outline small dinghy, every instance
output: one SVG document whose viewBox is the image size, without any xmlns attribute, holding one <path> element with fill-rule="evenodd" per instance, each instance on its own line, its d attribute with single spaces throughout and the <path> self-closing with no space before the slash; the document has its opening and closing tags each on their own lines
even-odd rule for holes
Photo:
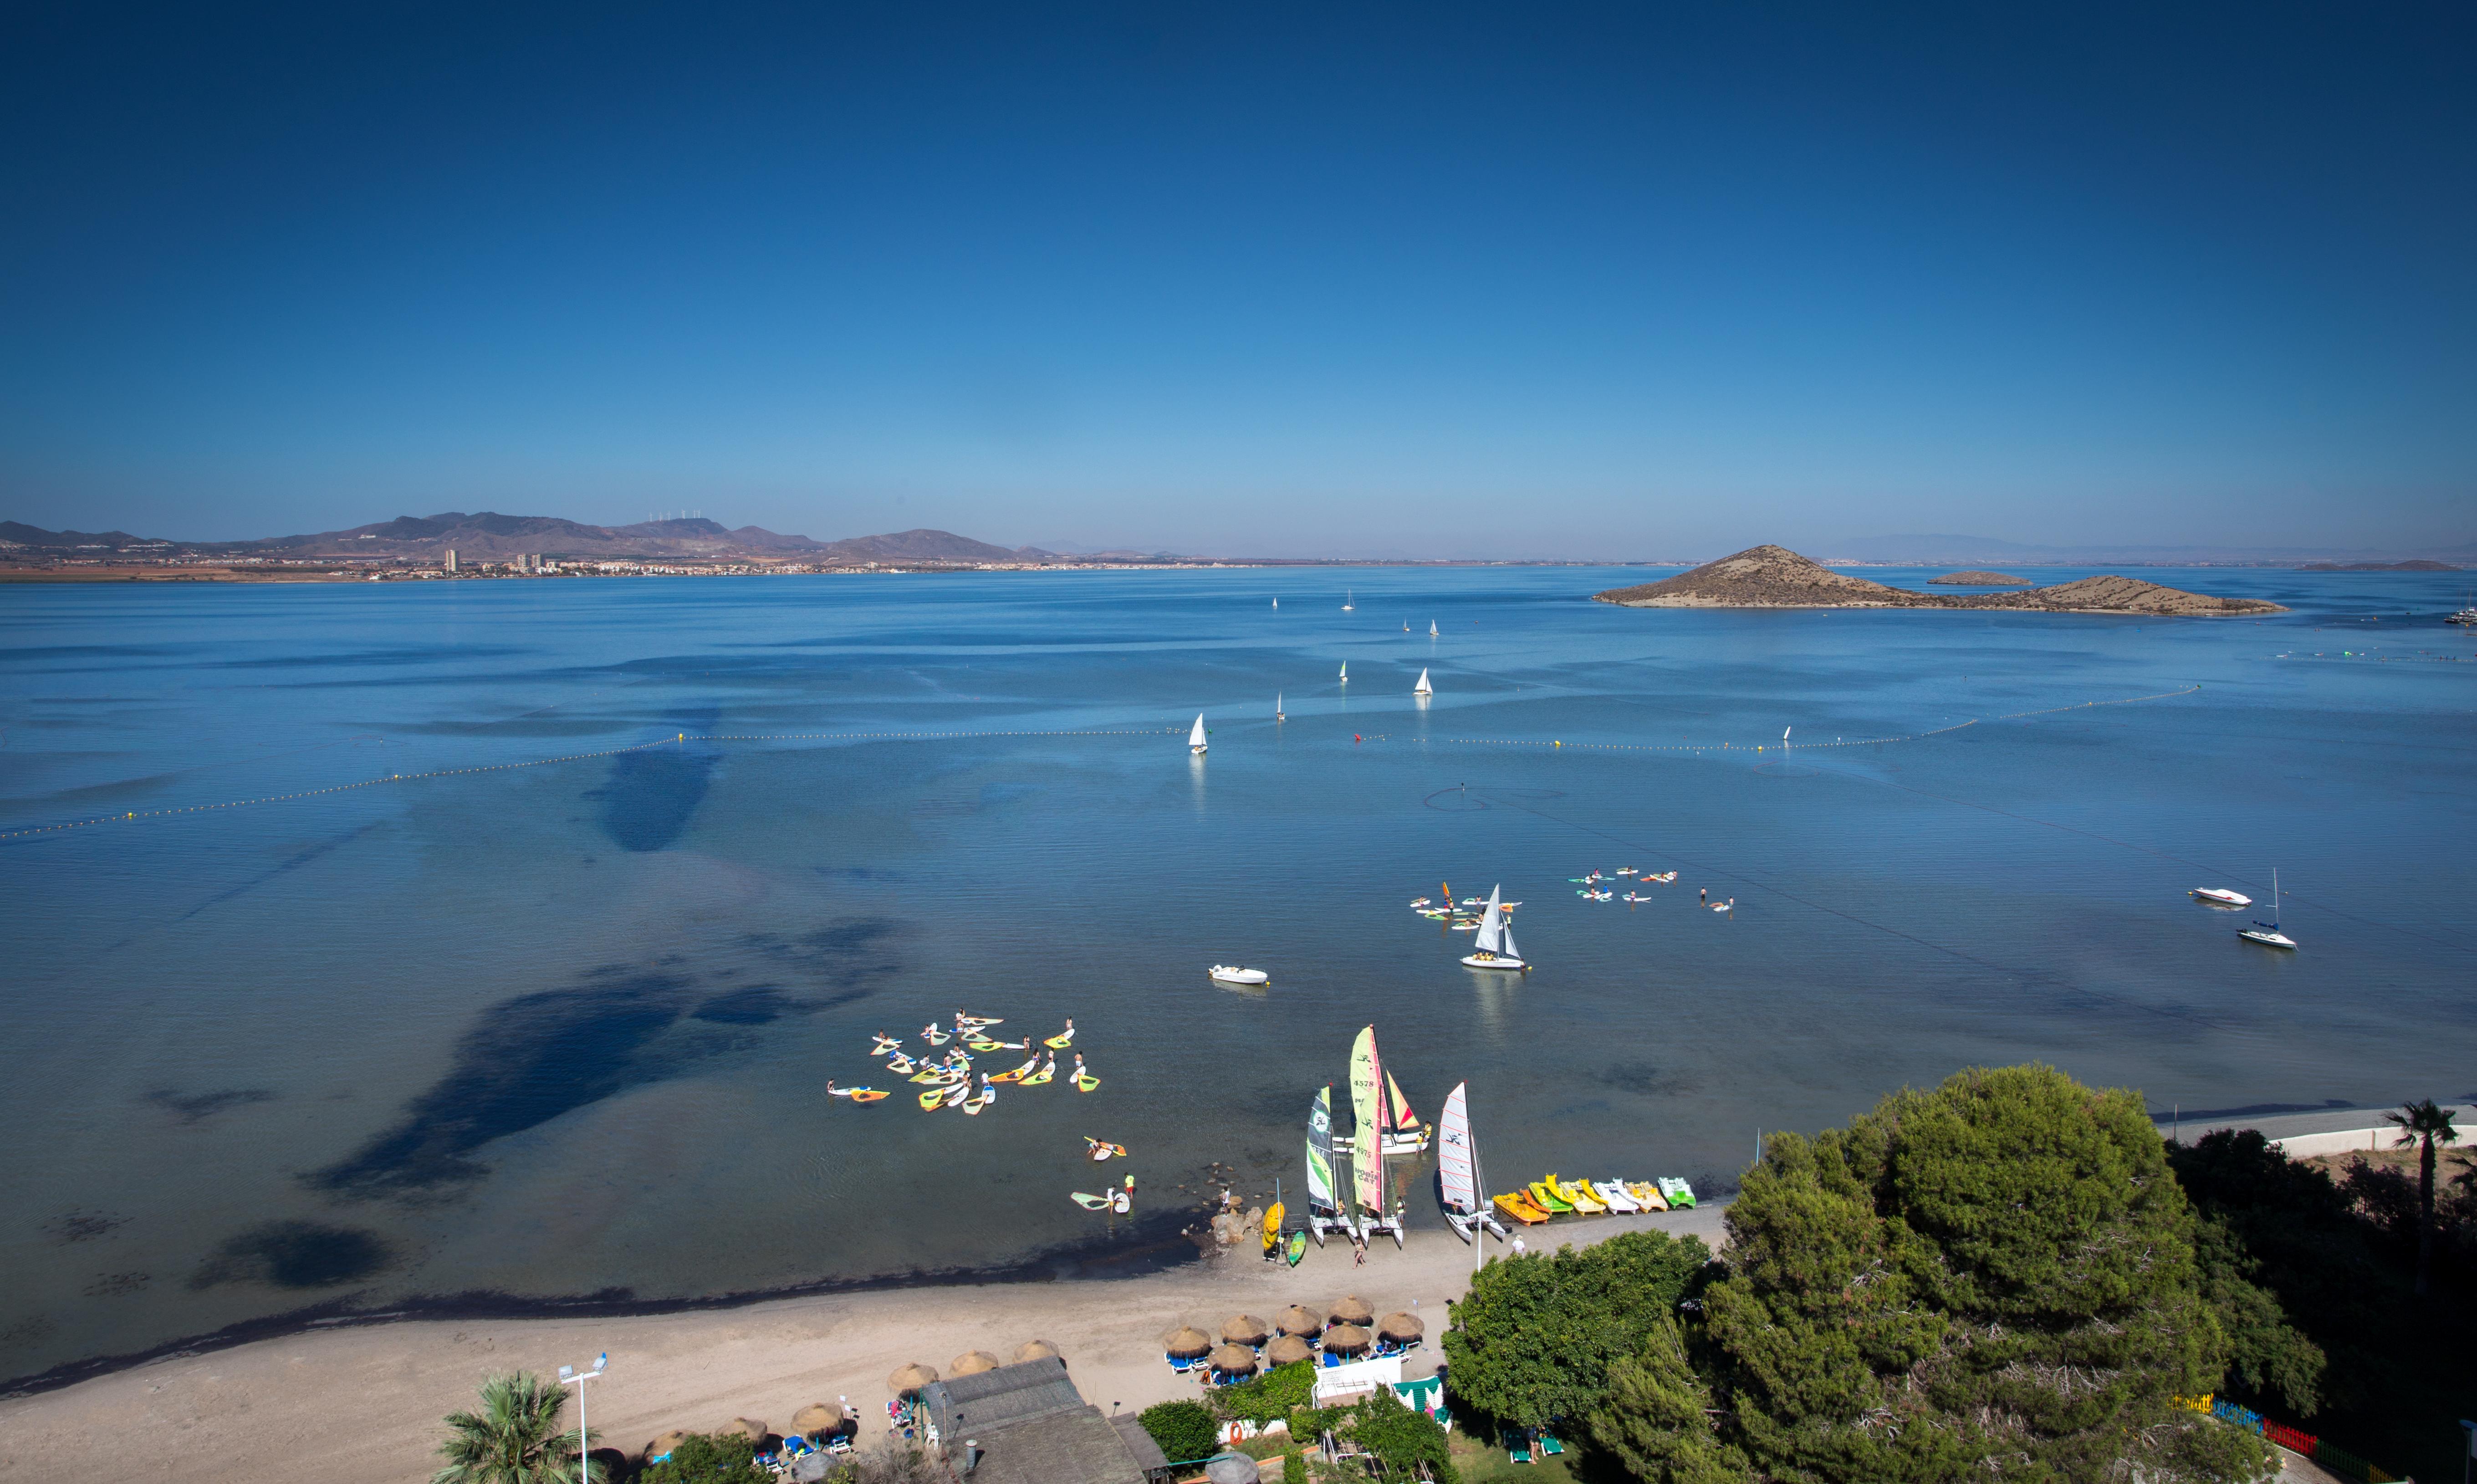
<svg viewBox="0 0 2477 1484">
<path fill-rule="evenodd" d="M 1417 696 L 1433 696 L 1434 690 L 1429 678 L 1429 671 L 1424 667 L 1412 692 Z"/>
<path fill-rule="evenodd" d="M 1236 985 L 1260 986 L 1269 983 L 1269 976 L 1266 972 L 1237 966 L 1216 964 L 1210 969 L 1209 976 L 1214 982 Z"/>
<path fill-rule="evenodd" d="M 1202 713 L 1199 713 L 1194 722 L 1188 739 L 1191 754 L 1202 755 L 1208 752 L 1207 734 Z"/>
<path fill-rule="evenodd" d="M 2192 898 L 2207 904 L 2233 909 L 2248 908 L 2252 903 L 2251 898 L 2232 890 L 2217 888 L 2195 888 L 2189 894 Z"/>
<path fill-rule="evenodd" d="M 1460 960 L 1464 966 L 1476 969 L 1527 972 L 1529 966 L 1519 956 L 1499 897 L 1500 889 L 1492 888 L 1485 914 L 1479 925 L 1473 952 Z"/>
</svg>

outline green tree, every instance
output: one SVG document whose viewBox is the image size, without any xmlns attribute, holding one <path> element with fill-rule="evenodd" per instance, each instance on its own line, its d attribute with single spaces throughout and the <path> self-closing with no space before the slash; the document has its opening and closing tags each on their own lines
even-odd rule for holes
<svg viewBox="0 0 2477 1484">
<path fill-rule="evenodd" d="M 2227 1345 L 2194 1266 L 2191 1215 L 2141 1103 L 2130 1092 L 2095 1092 L 2044 1066 L 1964 1072 L 1932 1091 L 1896 1093 L 1843 1130 L 1773 1136 L 1726 1217 L 1732 1239 L 1728 1273 L 1704 1290 L 1702 1334 L 1677 1352 L 1646 1340 L 1593 1422 L 1592 1437 L 1650 1463 L 1652 1478 L 1733 1478 L 1736 1448 L 1757 1476 L 1880 1484 L 1991 1475 L 2040 1480 L 2117 1478 L 2131 1467 L 2149 1481 L 2233 1480 L 2261 1476 L 2270 1456 L 2259 1439 L 2176 1405 L 2173 1398 L 2211 1391 L 2227 1366 Z M 1707 1411 L 1692 1392 L 1697 1378 L 1717 1394 Z"/>
<path fill-rule="evenodd" d="M 450 1413 L 445 1421 L 452 1433 L 438 1450 L 449 1463 L 433 1475 L 433 1484 L 588 1484 L 603 1475 L 599 1469 L 588 1472 L 580 1467 L 578 1436 L 561 1425 L 565 1388 L 529 1372 L 489 1376 L 480 1388 L 481 1410 Z"/>
<path fill-rule="evenodd" d="M 1205 1458 L 1215 1452 L 1219 1446 L 1219 1430 L 1213 1411 L 1201 1402 L 1186 1399 L 1157 1403 L 1140 1414 L 1138 1421 L 1172 1464 Z"/>
<path fill-rule="evenodd" d="M 1672 1310 L 1710 1259 L 1709 1249 L 1696 1237 L 1674 1238 L 1661 1231 L 1635 1231 L 1582 1249 L 1566 1247 L 1553 1254 L 1531 1253 L 1491 1261 L 1476 1274 L 1464 1298 L 1451 1306 L 1452 1324 L 1442 1336 L 1451 1390 L 1458 1400 L 1502 1422 L 1540 1427 L 1586 1416 L 1601 1401 L 1613 1363 L 1636 1352 L 1653 1326 Z"/>
<path fill-rule="evenodd" d="M 692 1434 L 679 1441 L 665 1461 L 651 1466 L 639 1475 L 639 1484 L 773 1484 L 772 1475 L 754 1462 L 755 1444 L 743 1436 Z"/>
<path fill-rule="evenodd" d="M 1405 1406 L 1389 1387 L 1380 1386 L 1374 1394 L 1353 1407 L 1348 1425 L 1351 1438 L 1376 1456 L 1389 1478 L 1415 1479 L 1422 1466 L 1438 1484 L 1458 1484 L 1459 1475 L 1451 1463 L 1447 1436 L 1442 1426 L 1424 1412 Z"/>
<path fill-rule="evenodd" d="M 2414 1293 L 2421 1298 L 2429 1295 L 2435 1226 L 2435 1174 L 2437 1146 L 2457 1142 L 2452 1113 L 2427 1099 L 2385 1115 L 2386 1121 L 2401 1129 L 2394 1147 L 2417 1146 L 2420 1153 L 2419 1210 Z"/>
<path fill-rule="evenodd" d="M 1261 1425 L 1286 1417 L 1312 1402 L 1315 1369 L 1312 1361 L 1300 1361 L 1276 1368 L 1248 1381 L 1216 1390 L 1210 1397 L 1212 1406 L 1220 1417 L 1255 1422 Z"/>
<path fill-rule="evenodd" d="M 1656 1484 L 1734 1484 L 1751 1477 L 1744 1454 L 1716 1437 L 1711 1389 L 1689 1362 L 1679 1325 L 1664 1317 L 1652 1330 L 1639 1354 L 1618 1360 L 1611 1367 L 1608 1400 L 1587 1420 L 1591 1443 L 1620 1461 L 1633 1477 Z"/>
</svg>

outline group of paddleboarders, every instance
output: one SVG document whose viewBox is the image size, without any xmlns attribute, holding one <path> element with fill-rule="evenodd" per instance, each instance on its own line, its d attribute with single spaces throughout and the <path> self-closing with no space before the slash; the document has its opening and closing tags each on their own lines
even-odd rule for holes
<svg viewBox="0 0 2477 1484">
<path fill-rule="evenodd" d="M 935 1022 L 921 1028 L 921 1037 L 932 1049 L 959 1039 L 963 1042 L 940 1057 L 908 1055 L 902 1040 L 875 1031 L 870 1055 L 885 1058 L 888 1071 L 929 1088 L 917 1097 L 924 1112 L 949 1106 L 976 1116 L 994 1101 L 998 1083 L 1038 1086 L 1051 1081 L 1058 1072 L 1056 1052 L 1069 1049 L 1076 1035 L 1074 1022 L 1068 1018 L 1062 1032 L 1041 1042 L 1046 1051 L 1034 1050 L 1030 1040 L 1007 1042 L 990 1035 L 990 1027 L 1003 1024 L 1003 1018 L 974 1016 L 959 1008 L 951 1029 Z M 1008 1072 L 979 1074 L 979 1092 L 973 1092 L 973 1051 L 985 1054 L 1018 1050 L 1031 1051 L 1027 1061 Z M 827 1094 L 862 1104 L 884 1101 L 890 1094 L 871 1087 L 838 1088 L 829 1079 Z M 1080 1053 L 1074 1053 L 1070 1076 L 1079 1092 L 1089 1093 L 1101 1085 Z"/>
</svg>

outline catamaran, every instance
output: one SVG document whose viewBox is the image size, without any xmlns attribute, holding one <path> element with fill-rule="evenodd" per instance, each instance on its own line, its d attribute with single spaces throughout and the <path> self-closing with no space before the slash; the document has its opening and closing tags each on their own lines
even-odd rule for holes
<svg viewBox="0 0 2477 1484">
<path fill-rule="evenodd" d="M 1192 754 L 1203 755 L 1208 750 L 1207 735 L 1202 715 L 1199 713 L 1190 731 L 1188 742 Z"/>
<path fill-rule="evenodd" d="M 1381 1154 L 1390 1157 L 1412 1156 L 1424 1152 L 1431 1142 L 1432 1130 L 1417 1120 L 1399 1085 L 1389 1070 L 1384 1078 L 1387 1097 L 1386 1119 L 1381 1144 Z M 1358 1153 L 1356 1134 L 1335 1137 L 1334 1144 L 1337 1150 Z"/>
<path fill-rule="evenodd" d="M 1306 1229 L 1321 1248 L 1329 1232 L 1356 1241 L 1361 1237 L 1346 1212 L 1346 1202 L 1338 1197 L 1335 1174 L 1335 1152 L 1331 1129 L 1332 1088 L 1329 1083 L 1321 1089 L 1312 1104 L 1306 1146 L 1306 1169 L 1309 1199 Z"/>
<path fill-rule="evenodd" d="M 1429 671 L 1425 667 L 1414 688 L 1414 694 L 1419 696 L 1431 696 L 1435 693 L 1429 678 Z"/>
<path fill-rule="evenodd" d="M 1458 1083 L 1447 1096 L 1440 1118 L 1439 1185 L 1443 1214 L 1453 1228 L 1474 1247 L 1475 1267 L 1478 1259 L 1478 1233 L 1484 1228 L 1494 1233 L 1500 1241 L 1508 1239 L 1508 1229 L 1493 1217 L 1483 1192 L 1478 1152 L 1470 1130 L 1466 1103 L 1466 1083 Z"/>
<path fill-rule="evenodd" d="M 1500 900 L 1501 887 L 1493 885 L 1474 943 L 1474 952 L 1461 960 L 1464 965 L 1476 969 L 1527 971 L 1530 966 L 1520 957 Z"/>
<path fill-rule="evenodd" d="M 2239 930 L 2238 936 L 2243 940 L 2278 949 L 2293 951 L 2298 945 L 2280 930 L 2278 921 L 2279 889 L 2276 871 L 2274 867 L 2273 893 L 2270 903 L 2273 916 L 2271 922 L 2264 923 L 2256 919 L 2251 928 Z"/>
<path fill-rule="evenodd" d="M 1384 1131 L 1389 1124 L 1387 1083 L 1371 1026 L 1363 1027 L 1353 1045 L 1351 1056 L 1351 1092 L 1357 1143 L 1376 1143 L 1378 1151 L 1354 1150 L 1354 1197 L 1360 1211 L 1360 1241 L 1364 1242 L 1377 1233 L 1390 1234 L 1400 1249 L 1404 1240 L 1404 1224 L 1399 1210 L 1389 1208 L 1387 1173 L 1382 1150 Z"/>
</svg>

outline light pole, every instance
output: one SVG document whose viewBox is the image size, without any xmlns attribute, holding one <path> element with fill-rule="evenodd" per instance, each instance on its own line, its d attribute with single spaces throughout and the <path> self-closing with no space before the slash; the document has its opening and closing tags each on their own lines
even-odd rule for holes
<svg viewBox="0 0 2477 1484">
<path fill-rule="evenodd" d="M 589 1371 L 580 1372 L 572 1366 L 563 1365 L 559 1368 L 558 1378 L 563 1386 L 574 1383 L 579 1406 L 580 1484 L 592 1484 L 589 1454 L 589 1438 L 586 1419 L 586 1382 L 600 1376 L 609 1363 L 608 1351 L 601 1353 Z"/>
</svg>

